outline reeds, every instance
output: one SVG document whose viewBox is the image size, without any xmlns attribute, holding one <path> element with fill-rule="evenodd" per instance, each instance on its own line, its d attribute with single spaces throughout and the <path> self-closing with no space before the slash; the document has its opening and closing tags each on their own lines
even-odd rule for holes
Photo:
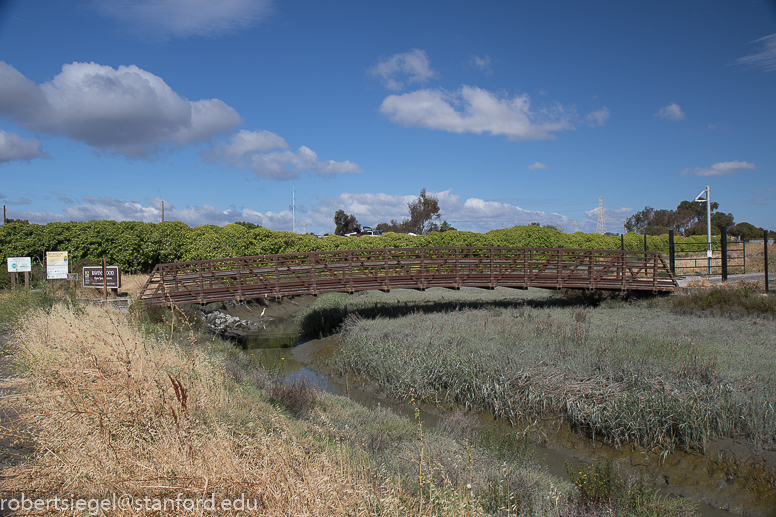
<svg viewBox="0 0 776 517">
<path fill-rule="evenodd" d="M 374 379 L 388 395 L 401 399 L 413 391 L 423 401 L 445 407 L 487 411 L 511 421 L 551 414 L 561 415 L 579 429 L 617 446 L 629 443 L 648 448 L 671 449 L 675 447 L 703 450 L 708 440 L 718 437 L 743 436 L 760 447 L 776 451 L 776 417 L 772 408 L 776 395 L 776 350 L 773 346 L 776 329 L 772 320 L 743 315 L 735 319 L 676 314 L 665 303 L 646 300 L 635 304 L 607 303 L 598 308 L 510 307 L 501 309 L 461 310 L 432 314 L 413 314 L 399 318 L 353 319 L 344 323 L 341 351 L 330 360 L 341 374 L 353 371 Z"/>
</svg>

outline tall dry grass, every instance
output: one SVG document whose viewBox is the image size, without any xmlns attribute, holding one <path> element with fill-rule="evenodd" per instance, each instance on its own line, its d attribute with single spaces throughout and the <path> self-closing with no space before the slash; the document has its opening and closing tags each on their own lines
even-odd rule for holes
<svg viewBox="0 0 776 517">
<path fill-rule="evenodd" d="M 27 462 L 9 469 L 0 480 L 0 492 L 40 498 L 62 497 L 103 498 L 115 494 L 129 494 L 135 497 L 175 498 L 179 494 L 189 498 L 207 498 L 214 493 L 216 500 L 243 498 L 258 501 L 259 509 L 242 515 L 431 515 L 427 507 L 421 511 L 415 499 L 407 499 L 397 483 L 383 479 L 342 445 L 332 447 L 313 438 L 313 434 L 300 429 L 254 391 L 230 384 L 217 361 L 192 335 L 189 342 L 176 342 L 171 336 L 147 335 L 120 313 L 99 307 L 69 308 L 60 304 L 30 315 L 17 329 L 14 345 L 23 368 L 23 396 L 15 401 L 26 416 L 24 422 L 37 443 L 37 454 Z M 474 514 L 466 500 L 452 497 L 437 504 L 449 514 Z M 158 511 L 114 510 L 109 515 L 159 515 Z M 194 513 L 167 509 L 165 515 Z M 63 512 L 63 515 L 84 515 L 83 511 Z M 234 513 L 209 512 L 214 515 Z"/>
</svg>

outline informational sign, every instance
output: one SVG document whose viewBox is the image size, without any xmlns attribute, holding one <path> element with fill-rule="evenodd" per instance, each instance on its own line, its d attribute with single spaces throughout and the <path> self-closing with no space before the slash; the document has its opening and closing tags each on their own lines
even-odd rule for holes
<svg viewBox="0 0 776 517">
<path fill-rule="evenodd" d="M 83 287 L 103 288 L 104 284 L 102 266 L 88 266 L 83 268 Z M 106 270 L 107 288 L 113 289 L 117 289 L 121 287 L 121 274 L 119 266 L 107 266 Z"/>
<path fill-rule="evenodd" d="M 7 258 L 8 272 L 31 272 L 31 257 L 15 257 L 13 258 Z"/>
<path fill-rule="evenodd" d="M 68 271 L 68 252 L 57 251 L 59 252 L 46 252 L 47 274 L 47 279 L 67 279 Z"/>
</svg>

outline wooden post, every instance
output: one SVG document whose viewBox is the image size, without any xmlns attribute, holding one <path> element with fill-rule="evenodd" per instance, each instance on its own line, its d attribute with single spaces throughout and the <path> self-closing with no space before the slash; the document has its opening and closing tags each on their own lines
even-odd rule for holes
<svg viewBox="0 0 776 517">
<path fill-rule="evenodd" d="M 106 264 L 106 260 L 104 257 L 102 260 L 102 264 L 103 286 L 103 301 L 107 301 L 107 277 Z"/>
<path fill-rule="evenodd" d="M 25 271 L 24 274 L 25 288 L 29 289 L 29 272 Z"/>
<path fill-rule="evenodd" d="M 645 229 L 644 238 L 644 250 L 645 252 L 648 251 L 647 240 L 647 236 L 646 231 Z"/>
<path fill-rule="evenodd" d="M 622 234 L 621 237 L 621 250 L 624 251 L 625 249 L 624 238 L 624 234 Z"/>
<path fill-rule="evenodd" d="M 675 237 L 674 230 L 670 228 L 669 233 L 669 264 L 671 273 L 675 278 L 676 274 L 675 269 L 676 269 L 675 254 Z"/>
<path fill-rule="evenodd" d="M 16 272 L 12 272 L 11 275 L 11 285 L 13 291 L 15 289 L 16 279 Z"/>
</svg>

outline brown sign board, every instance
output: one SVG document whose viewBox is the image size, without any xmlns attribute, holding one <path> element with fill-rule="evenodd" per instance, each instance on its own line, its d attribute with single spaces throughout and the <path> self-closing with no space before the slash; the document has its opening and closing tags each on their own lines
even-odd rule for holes
<svg viewBox="0 0 776 517">
<path fill-rule="evenodd" d="M 83 268 L 83 287 L 102 288 L 104 284 L 103 275 L 103 270 L 102 266 L 88 266 Z M 119 266 L 106 266 L 107 288 L 113 289 L 117 289 L 121 287 L 121 272 Z"/>
</svg>

